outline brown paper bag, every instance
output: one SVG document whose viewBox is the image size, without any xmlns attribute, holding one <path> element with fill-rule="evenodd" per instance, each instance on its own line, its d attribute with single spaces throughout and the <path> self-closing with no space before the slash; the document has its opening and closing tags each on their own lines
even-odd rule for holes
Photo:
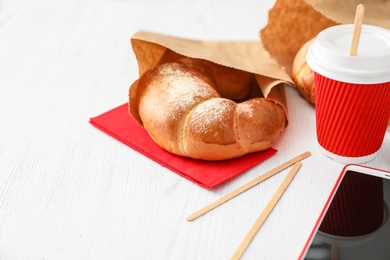
<svg viewBox="0 0 390 260">
<path fill-rule="evenodd" d="M 379 26 L 390 29 L 390 0 L 384 0 L 293 0 L 276 0 L 274 7 L 270 10 L 268 24 L 260 31 L 261 39 L 265 50 L 269 52 L 269 55 L 273 58 L 290 74 L 293 60 L 297 52 L 303 44 L 314 37 L 325 28 L 339 24 L 354 23 L 356 9 L 358 4 L 364 4 L 365 8 L 364 24 L 370 24 Z"/>
<path fill-rule="evenodd" d="M 138 63 L 140 76 L 149 70 L 161 63 L 174 60 L 184 56 L 194 58 L 198 58 L 208 60 L 218 64 L 250 72 L 254 74 L 264 97 L 280 104 L 285 110 L 287 115 L 287 109 L 284 90 L 284 83 L 289 84 L 293 84 L 291 77 L 272 59 L 268 56 L 267 52 L 263 49 L 259 41 L 237 42 L 222 42 L 200 41 L 175 37 L 143 31 L 134 34 L 130 41 Z"/>
</svg>

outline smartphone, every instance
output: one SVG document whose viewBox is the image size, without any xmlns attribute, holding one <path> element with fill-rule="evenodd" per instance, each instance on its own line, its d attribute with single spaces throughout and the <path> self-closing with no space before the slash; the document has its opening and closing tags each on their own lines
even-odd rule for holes
<svg viewBox="0 0 390 260">
<path fill-rule="evenodd" d="M 332 245 L 347 246 L 355 246 L 365 243 L 374 238 L 377 233 L 386 223 L 389 217 L 389 211 L 388 206 L 384 198 L 384 181 L 390 181 L 390 172 L 385 170 L 360 165 L 350 164 L 344 167 L 328 200 L 327 205 L 324 210 L 323 218 L 318 231 L 317 236 L 323 241 Z"/>
</svg>

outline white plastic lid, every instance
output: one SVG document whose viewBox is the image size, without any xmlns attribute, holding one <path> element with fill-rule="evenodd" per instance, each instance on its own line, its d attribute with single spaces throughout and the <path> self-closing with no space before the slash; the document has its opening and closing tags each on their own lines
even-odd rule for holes
<svg viewBox="0 0 390 260">
<path fill-rule="evenodd" d="M 367 25 L 362 25 L 361 33 L 358 47 L 357 56 L 350 56 L 349 51 L 352 39 L 354 24 L 346 24 L 344 25 L 339 25 L 328 28 L 319 33 L 314 43 L 310 46 L 306 59 L 307 63 L 312 70 L 326 77 L 344 82 L 364 84 L 373 83 L 381 83 L 390 81 L 390 30 L 385 29 L 377 26 Z"/>
</svg>

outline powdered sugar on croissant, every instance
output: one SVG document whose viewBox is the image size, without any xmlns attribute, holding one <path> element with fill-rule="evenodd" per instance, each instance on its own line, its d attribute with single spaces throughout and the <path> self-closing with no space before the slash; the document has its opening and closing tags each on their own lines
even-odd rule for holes
<svg viewBox="0 0 390 260">
<path fill-rule="evenodd" d="M 251 93 L 253 85 L 253 75 L 246 72 L 222 66 L 203 60 L 185 58 L 175 62 L 163 64 L 145 73 L 130 88 L 130 114 L 145 128 L 156 143 L 164 149 L 172 153 L 197 159 L 212 160 L 221 160 L 239 157 L 248 153 L 264 150 L 270 147 L 279 140 L 287 124 L 285 112 L 281 106 L 264 98 L 252 98 L 245 101 L 241 101 Z"/>
</svg>

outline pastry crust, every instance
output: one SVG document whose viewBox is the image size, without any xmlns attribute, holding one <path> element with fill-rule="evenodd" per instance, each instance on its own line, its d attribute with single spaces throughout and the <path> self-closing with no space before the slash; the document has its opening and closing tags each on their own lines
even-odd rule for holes
<svg viewBox="0 0 390 260">
<path fill-rule="evenodd" d="M 292 77 L 296 85 L 298 92 L 307 100 L 311 103 L 315 105 L 315 100 L 314 77 L 314 73 L 312 69 L 307 65 L 306 60 L 306 56 L 308 52 L 310 45 L 315 41 L 315 37 L 307 42 L 300 48 L 295 57 L 293 62 L 292 69 Z"/>
<path fill-rule="evenodd" d="M 226 67 L 204 60 L 185 58 L 177 61 L 163 64 L 147 72 L 130 87 L 130 113 L 148 132 L 155 142 L 164 149 L 177 155 L 206 160 L 221 160 L 239 157 L 248 153 L 264 150 L 270 147 L 279 140 L 287 124 L 285 111 L 280 105 L 262 98 L 251 98 L 245 101 L 253 89 L 253 75 L 250 73 Z"/>
</svg>

